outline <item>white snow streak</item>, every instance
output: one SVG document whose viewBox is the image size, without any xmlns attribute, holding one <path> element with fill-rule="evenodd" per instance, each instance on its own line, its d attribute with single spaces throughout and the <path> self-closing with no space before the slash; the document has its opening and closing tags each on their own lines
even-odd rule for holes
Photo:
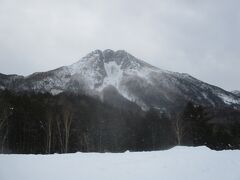
<svg viewBox="0 0 240 180">
<path fill-rule="evenodd" d="M 225 95 L 226 94 L 220 94 L 218 95 L 224 102 L 225 103 L 229 105 L 234 104 L 240 104 L 240 100 L 238 99 L 234 99 L 233 97 Z"/>
<path fill-rule="evenodd" d="M 115 61 L 110 61 L 112 62 L 104 63 L 105 71 L 106 69 L 107 76 L 104 80 L 102 87 L 102 89 L 107 86 L 110 85 L 111 85 L 117 88 L 118 90 L 119 86 L 119 85 L 122 79 L 123 73 L 123 72 L 119 65 L 117 65 Z"/>
</svg>

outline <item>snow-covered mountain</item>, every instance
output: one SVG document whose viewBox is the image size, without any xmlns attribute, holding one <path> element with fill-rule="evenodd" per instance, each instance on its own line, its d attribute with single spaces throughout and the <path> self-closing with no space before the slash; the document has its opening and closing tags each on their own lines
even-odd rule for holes
<svg viewBox="0 0 240 180">
<path fill-rule="evenodd" d="M 17 91 L 25 91 L 48 92 L 56 94 L 66 91 L 71 91 L 75 93 L 85 93 L 91 95 L 97 96 L 103 100 L 116 97 L 115 95 L 122 98 L 136 103 L 143 109 L 148 109 L 150 106 L 158 109 L 174 110 L 183 106 L 183 103 L 190 101 L 207 106 L 218 107 L 229 107 L 240 108 L 240 97 L 233 93 L 224 90 L 215 86 L 210 85 L 199 80 L 187 74 L 180 73 L 163 70 L 153 66 L 143 61 L 138 59 L 125 51 L 121 50 L 118 51 L 108 50 L 103 51 L 95 50 L 72 65 L 61 67 L 57 69 L 46 72 L 36 73 L 26 77 L 14 75 L 6 75 L 0 74 L 0 89 L 9 89 Z"/>
</svg>

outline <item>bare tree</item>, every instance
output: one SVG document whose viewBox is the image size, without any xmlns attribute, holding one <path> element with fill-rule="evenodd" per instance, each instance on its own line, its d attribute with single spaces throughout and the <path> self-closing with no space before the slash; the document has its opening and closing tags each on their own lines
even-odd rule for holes
<svg viewBox="0 0 240 180">
<path fill-rule="evenodd" d="M 175 121 L 174 128 L 176 136 L 177 144 L 177 145 L 181 145 L 182 144 L 182 140 L 187 133 L 187 127 L 184 123 L 182 114 L 177 114 L 175 117 Z"/>
<path fill-rule="evenodd" d="M 56 116 L 56 121 L 58 134 L 60 145 L 61 153 L 64 152 L 63 138 L 61 126 L 61 120 L 60 122 L 61 119 L 59 115 Z"/>
<path fill-rule="evenodd" d="M 7 129 L 4 135 L 3 135 L 1 147 L 1 153 L 4 153 L 4 145 L 7 138 L 8 132 L 8 127 Z"/>
<path fill-rule="evenodd" d="M 86 132 L 84 132 L 81 137 L 81 145 L 83 146 L 84 150 L 88 152 L 89 150 L 89 140 L 88 133 Z"/>
<path fill-rule="evenodd" d="M 70 105 L 69 105 L 63 108 L 63 122 L 65 135 L 64 140 L 64 152 L 67 153 L 68 151 L 69 143 L 70 133 L 72 121 L 73 116 L 72 109 Z"/>
<path fill-rule="evenodd" d="M 12 110 L 14 109 L 10 107 L 10 105 L 1 101 L 0 104 L 0 132 L 1 148 L 1 153 L 3 153 L 4 149 L 4 145 L 6 141 L 8 132 L 8 119 L 10 115 Z"/>
<path fill-rule="evenodd" d="M 53 112 L 49 111 L 47 112 L 46 123 L 45 127 L 46 137 L 46 153 L 49 153 L 50 155 L 51 151 L 52 137 L 52 132 L 53 118 L 54 118 L 53 116 Z"/>
</svg>

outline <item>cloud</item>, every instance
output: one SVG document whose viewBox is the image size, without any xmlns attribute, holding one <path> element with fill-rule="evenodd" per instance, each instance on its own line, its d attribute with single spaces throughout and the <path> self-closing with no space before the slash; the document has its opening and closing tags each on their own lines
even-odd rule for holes
<svg viewBox="0 0 240 180">
<path fill-rule="evenodd" d="M 190 0 L 155 0 L 141 1 L 133 0 L 129 1 L 125 0 L 101 0 L 97 1 L 77 0 L 71 0 L 67 1 L 59 0 L 44 0 L 40 1 L 28 0 L 0 0 L 0 72 L 9 74 L 14 73 L 27 75 L 36 71 L 44 71 L 70 64 L 76 61 L 86 54 L 95 49 L 124 49 L 136 56 L 158 67 L 175 71 L 188 73 L 202 80 L 222 87 L 229 90 L 234 89 L 240 89 L 240 84 L 237 83 L 240 77 L 240 63 L 239 59 L 240 55 L 239 45 L 240 39 L 240 13 L 238 9 L 240 2 L 236 0 L 224 0 L 220 1 L 214 0 L 204 0 L 200 1 Z"/>
</svg>

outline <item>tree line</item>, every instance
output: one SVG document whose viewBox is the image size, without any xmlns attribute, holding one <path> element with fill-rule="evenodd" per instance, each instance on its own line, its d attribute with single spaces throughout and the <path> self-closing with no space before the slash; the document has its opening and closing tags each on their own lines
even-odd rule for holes
<svg viewBox="0 0 240 180">
<path fill-rule="evenodd" d="M 79 94 L 64 93 L 54 96 L 47 93 L 43 94 L 39 93 L 16 93 L 8 91 L 0 91 L 0 153 L 46 154 L 57 153 L 70 153 L 79 151 L 84 152 L 123 152 L 127 150 L 134 151 L 156 150 L 167 149 L 177 145 L 197 146 L 204 145 L 216 150 L 227 149 L 240 149 L 240 112 L 232 109 L 226 109 L 218 110 L 205 107 L 188 102 L 181 111 L 174 113 L 163 113 L 157 109 L 151 108 L 146 112 L 134 106 L 123 105 L 124 108 L 112 106 L 111 104 L 103 102 L 95 98 Z"/>
</svg>

